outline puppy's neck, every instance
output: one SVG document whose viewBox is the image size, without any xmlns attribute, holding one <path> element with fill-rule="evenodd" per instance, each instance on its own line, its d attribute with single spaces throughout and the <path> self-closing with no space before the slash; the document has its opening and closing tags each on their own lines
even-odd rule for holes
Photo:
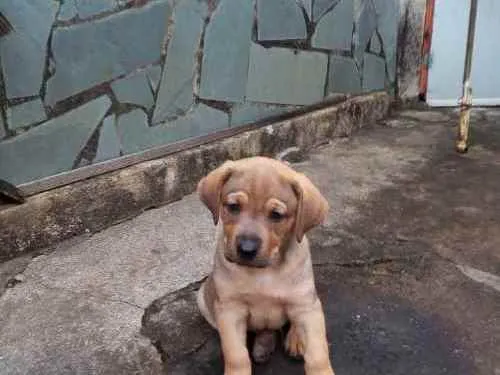
<svg viewBox="0 0 500 375">
<path fill-rule="evenodd" d="M 293 259 L 305 255 L 309 255 L 302 253 L 307 253 L 309 248 L 308 243 L 306 236 L 304 236 L 300 244 L 297 239 L 295 234 L 292 234 L 282 246 L 279 251 L 280 251 L 280 257 L 281 255 L 280 264 L 286 263 Z"/>
</svg>

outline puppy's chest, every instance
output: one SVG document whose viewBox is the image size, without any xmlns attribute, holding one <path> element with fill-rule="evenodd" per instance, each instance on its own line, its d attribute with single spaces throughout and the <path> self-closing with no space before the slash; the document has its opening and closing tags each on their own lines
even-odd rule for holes
<svg viewBox="0 0 500 375">
<path fill-rule="evenodd" d="M 287 318 L 285 307 L 283 304 L 270 302 L 264 300 L 259 303 L 249 304 L 248 327 L 251 330 L 256 330 L 271 329 L 273 330 L 281 328 L 286 322 Z"/>
<path fill-rule="evenodd" d="M 301 305 L 311 299 L 315 294 L 314 281 L 312 277 L 302 275 L 295 272 L 277 274 L 273 271 L 257 273 L 242 273 L 228 274 L 220 274 L 215 276 L 215 283 L 218 290 L 218 296 L 222 302 L 237 301 L 247 307 L 248 325 L 249 330 L 279 329 L 286 323 L 290 307 Z"/>
<path fill-rule="evenodd" d="M 284 281 L 271 278 L 269 280 L 264 277 L 254 279 L 244 285 L 240 284 L 237 298 L 244 302 L 248 308 L 248 326 L 251 330 L 272 329 L 278 329 L 284 325 L 288 319 L 287 314 L 287 307 L 295 302 L 296 297 L 301 291 L 290 286 L 290 284 Z"/>
</svg>

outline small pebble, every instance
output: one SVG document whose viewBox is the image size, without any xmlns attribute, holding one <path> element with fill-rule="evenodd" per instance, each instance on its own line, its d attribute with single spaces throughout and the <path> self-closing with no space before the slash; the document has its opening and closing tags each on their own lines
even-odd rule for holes
<svg viewBox="0 0 500 375">
<path fill-rule="evenodd" d="M 409 242 L 410 240 L 410 238 L 404 235 L 400 234 L 399 233 L 396 237 L 397 241 L 404 242 Z"/>
<path fill-rule="evenodd" d="M 287 149 L 278 154 L 276 158 L 281 161 L 292 163 L 299 163 L 305 160 L 306 156 L 304 152 L 300 149 L 299 148 L 294 146 L 294 147 L 287 148 Z"/>
<path fill-rule="evenodd" d="M 342 239 L 338 237 L 333 237 L 324 242 L 323 246 L 326 247 L 334 247 L 339 245 L 342 243 Z"/>
</svg>

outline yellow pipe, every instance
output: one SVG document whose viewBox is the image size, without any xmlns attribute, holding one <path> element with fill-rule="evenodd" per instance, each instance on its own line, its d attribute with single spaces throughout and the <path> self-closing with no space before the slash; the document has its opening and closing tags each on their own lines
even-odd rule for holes
<svg viewBox="0 0 500 375">
<path fill-rule="evenodd" d="M 456 143 L 456 150 L 461 153 L 465 153 L 468 149 L 470 124 L 470 114 L 472 103 L 472 87 L 470 79 L 472 63 L 472 59 L 474 43 L 475 29 L 477 10 L 477 0 L 470 0 L 470 9 L 468 30 L 463 78 L 463 94 L 460 103 L 460 117 L 458 131 L 458 135 Z"/>
<path fill-rule="evenodd" d="M 458 133 L 458 138 L 456 144 L 456 150 L 461 153 L 466 153 L 468 149 L 468 143 L 470 123 L 470 113 L 472 105 L 472 88 L 468 80 L 464 85 L 464 94 L 461 100 L 460 107 L 460 115 Z"/>
</svg>

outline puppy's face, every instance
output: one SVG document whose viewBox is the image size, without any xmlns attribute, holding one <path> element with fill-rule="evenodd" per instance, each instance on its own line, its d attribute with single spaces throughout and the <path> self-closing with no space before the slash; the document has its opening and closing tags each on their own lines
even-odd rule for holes
<svg viewBox="0 0 500 375">
<path fill-rule="evenodd" d="M 285 247 L 293 233 L 298 203 L 298 198 L 294 192 L 290 183 L 270 168 L 247 168 L 242 169 L 236 169 L 222 188 L 221 201 L 222 206 L 219 210 L 220 219 L 222 220 L 225 238 L 225 256 L 230 261 L 249 266 L 265 267 L 280 260 L 280 250 Z"/>
<path fill-rule="evenodd" d="M 301 241 L 304 233 L 323 220 L 328 209 L 326 201 L 306 177 L 297 173 L 285 165 L 272 159 L 258 157 L 231 162 L 227 162 L 199 182 L 198 191 L 202 200 L 212 212 L 216 224 L 220 218 L 223 224 L 224 242 L 224 255 L 228 261 L 251 267 L 265 267 L 279 264 L 285 255 L 291 239 Z"/>
</svg>

